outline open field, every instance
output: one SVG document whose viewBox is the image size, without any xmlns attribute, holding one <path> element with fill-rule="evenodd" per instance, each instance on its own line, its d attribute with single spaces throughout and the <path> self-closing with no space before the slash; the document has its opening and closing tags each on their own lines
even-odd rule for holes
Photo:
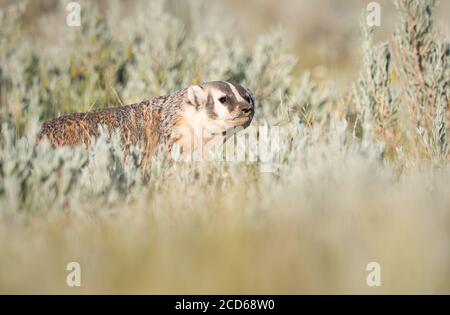
<svg viewBox="0 0 450 315">
<path fill-rule="evenodd" d="M 396 4 L 380 1 L 388 25 L 370 29 L 361 17 L 365 6 L 348 1 L 335 8 L 330 1 L 322 1 L 331 16 L 344 11 L 362 24 L 330 20 L 313 39 L 314 29 L 309 23 L 300 30 L 301 20 L 291 16 L 282 28 L 272 28 L 292 3 L 288 2 L 274 11 L 252 1 L 234 17 L 232 2 L 154 0 L 129 2 L 126 7 L 118 1 L 81 1 L 81 27 L 67 27 L 65 1 L 0 3 L 0 293 L 267 293 L 450 293 L 450 169 L 449 165 L 450 121 L 450 62 L 449 25 L 442 13 L 449 3 L 436 4 L 434 0 L 398 0 Z M 53 148 L 36 140 L 42 122 L 66 113 L 87 111 L 104 106 L 116 106 L 163 95 L 198 82 L 230 78 L 254 90 L 258 105 L 252 127 L 268 126 L 278 134 L 269 141 L 275 148 L 266 160 L 169 163 L 162 157 L 155 157 L 145 173 L 138 167 L 142 151 L 137 147 L 125 161 L 118 136 L 104 134 L 89 148 Z M 81 267 L 81 287 L 68 287 L 66 282 L 68 262 L 78 262 Z M 381 286 L 368 287 L 366 265 L 377 261 L 381 268 Z M 305 1 L 299 1 L 298 11 L 309 10 Z M 270 24 L 260 22 L 271 11 Z M 249 20 L 248 10 L 255 13 L 255 20 Z M 31 11 L 41 13 L 30 18 Z"/>
</svg>

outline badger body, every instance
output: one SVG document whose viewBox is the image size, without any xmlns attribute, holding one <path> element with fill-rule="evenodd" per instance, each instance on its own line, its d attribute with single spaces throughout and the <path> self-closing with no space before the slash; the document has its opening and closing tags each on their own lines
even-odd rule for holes
<svg viewBox="0 0 450 315">
<path fill-rule="evenodd" d="M 226 133 L 232 128 L 240 126 L 244 128 L 250 124 L 254 113 L 254 97 L 251 91 L 239 85 L 224 81 L 213 81 L 183 89 L 166 96 L 161 96 L 131 105 L 94 110 L 90 112 L 69 114 L 44 123 L 41 130 L 39 138 L 49 140 L 53 147 L 82 145 L 89 146 L 92 139 L 100 134 L 100 126 L 106 126 L 109 132 L 119 131 L 123 144 L 126 149 L 133 145 L 141 147 L 147 156 L 153 155 L 158 148 L 171 150 L 172 145 L 178 143 L 185 154 L 194 151 L 193 140 L 196 134 L 201 134 L 203 144 L 219 137 L 219 141 L 226 141 Z"/>
<path fill-rule="evenodd" d="M 119 131 L 124 146 L 128 149 L 130 145 L 136 145 L 142 148 L 150 154 L 153 153 L 160 141 L 161 135 L 161 124 L 164 113 L 164 104 L 168 97 L 159 97 L 154 99 L 143 101 L 139 103 L 124 106 L 100 109 L 84 113 L 76 113 L 63 116 L 44 123 L 39 136 L 40 139 L 48 139 L 53 147 L 85 145 L 87 148 L 94 137 L 98 137 L 100 133 L 100 126 L 106 127 L 108 132 Z"/>
</svg>

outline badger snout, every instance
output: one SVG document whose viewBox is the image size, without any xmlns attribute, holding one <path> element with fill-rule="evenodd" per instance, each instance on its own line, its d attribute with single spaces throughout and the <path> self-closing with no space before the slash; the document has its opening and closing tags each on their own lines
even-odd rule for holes
<svg viewBox="0 0 450 315">
<path fill-rule="evenodd" d="M 254 111 L 254 108 L 252 104 L 246 103 L 241 103 L 239 107 L 242 114 L 248 116 L 252 115 Z"/>
</svg>

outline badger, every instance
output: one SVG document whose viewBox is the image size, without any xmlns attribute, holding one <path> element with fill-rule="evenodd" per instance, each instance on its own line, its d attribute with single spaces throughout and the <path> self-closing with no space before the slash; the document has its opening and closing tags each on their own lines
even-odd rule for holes
<svg viewBox="0 0 450 315">
<path fill-rule="evenodd" d="M 74 113 L 54 119 L 44 123 L 39 134 L 39 140 L 48 139 L 53 147 L 84 145 L 88 147 L 92 139 L 100 135 L 100 126 L 106 126 L 109 132 L 119 131 L 125 151 L 132 146 L 142 147 L 144 153 L 143 160 L 162 150 L 170 153 L 175 146 L 184 155 L 190 155 L 200 143 L 203 151 L 210 144 L 224 143 L 231 135 L 249 126 L 253 118 L 255 110 L 255 97 L 251 90 L 238 84 L 226 81 L 212 81 L 188 87 L 167 95 L 125 106 L 100 109 L 84 113 Z"/>
</svg>

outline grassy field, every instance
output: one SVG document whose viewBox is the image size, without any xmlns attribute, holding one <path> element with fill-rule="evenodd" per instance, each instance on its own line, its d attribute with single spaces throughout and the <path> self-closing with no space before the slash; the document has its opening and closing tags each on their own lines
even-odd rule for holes
<svg viewBox="0 0 450 315">
<path fill-rule="evenodd" d="M 255 25 L 254 35 L 241 33 L 233 16 L 216 2 L 186 1 L 134 1 L 125 10 L 119 1 L 102 2 L 81 1 L 81 27 L 67 27 L 65 4 L 61 1 L 44 1 L 49 7 L 23 2 L 2 5 L 0 19 L 0 293 L 327 293 L 450 293 L 450 169 L 449 165 L 450 81 L 450 47 L 446 29 L 434 17 L 436 1 L 400 0 L 395 3 L 397 17 L 389 30 L 367 27 L 364 18 L 344 50 L 336 48 L 336 56 L 315 61 L 309 46 L 304 61 L 289 36 L 297 25 L 287 31 L 278 28 L 262 33 Z M 103 134 L 88 150 L 81 148 L 52 149 L 46 142 L 38 143 L 36 139 L 42 121 L 64 114 L 124 104 L 163 95 L 198 82 L 230 78 L 254 90 L 258 104 L 252 127 L 267 126 L 278 133 L 269 143 L 276 145 L 271 155 L 256 161 L 168 163 L 161 155 L 154 158 L 145 173 L 139 167 L 141 149 L 136 147 L 125 161 L 118 135 Z M 81 267 L 81 287 L 69 287 L 66 282 L 68 262 L 78 262 Z M 369 262 L 381 264 L 381 286 L 369 287 L 366 282 Z M 321 61 L 342 65 L 322 72 Z M 347 52 L 358 60 L 356 73 L 354 61 L 344 60 Z M 300 32 L 300 42 L 314 40 Z M 43 14 L 29 18 L 34 9 Z"/>
</svg>

